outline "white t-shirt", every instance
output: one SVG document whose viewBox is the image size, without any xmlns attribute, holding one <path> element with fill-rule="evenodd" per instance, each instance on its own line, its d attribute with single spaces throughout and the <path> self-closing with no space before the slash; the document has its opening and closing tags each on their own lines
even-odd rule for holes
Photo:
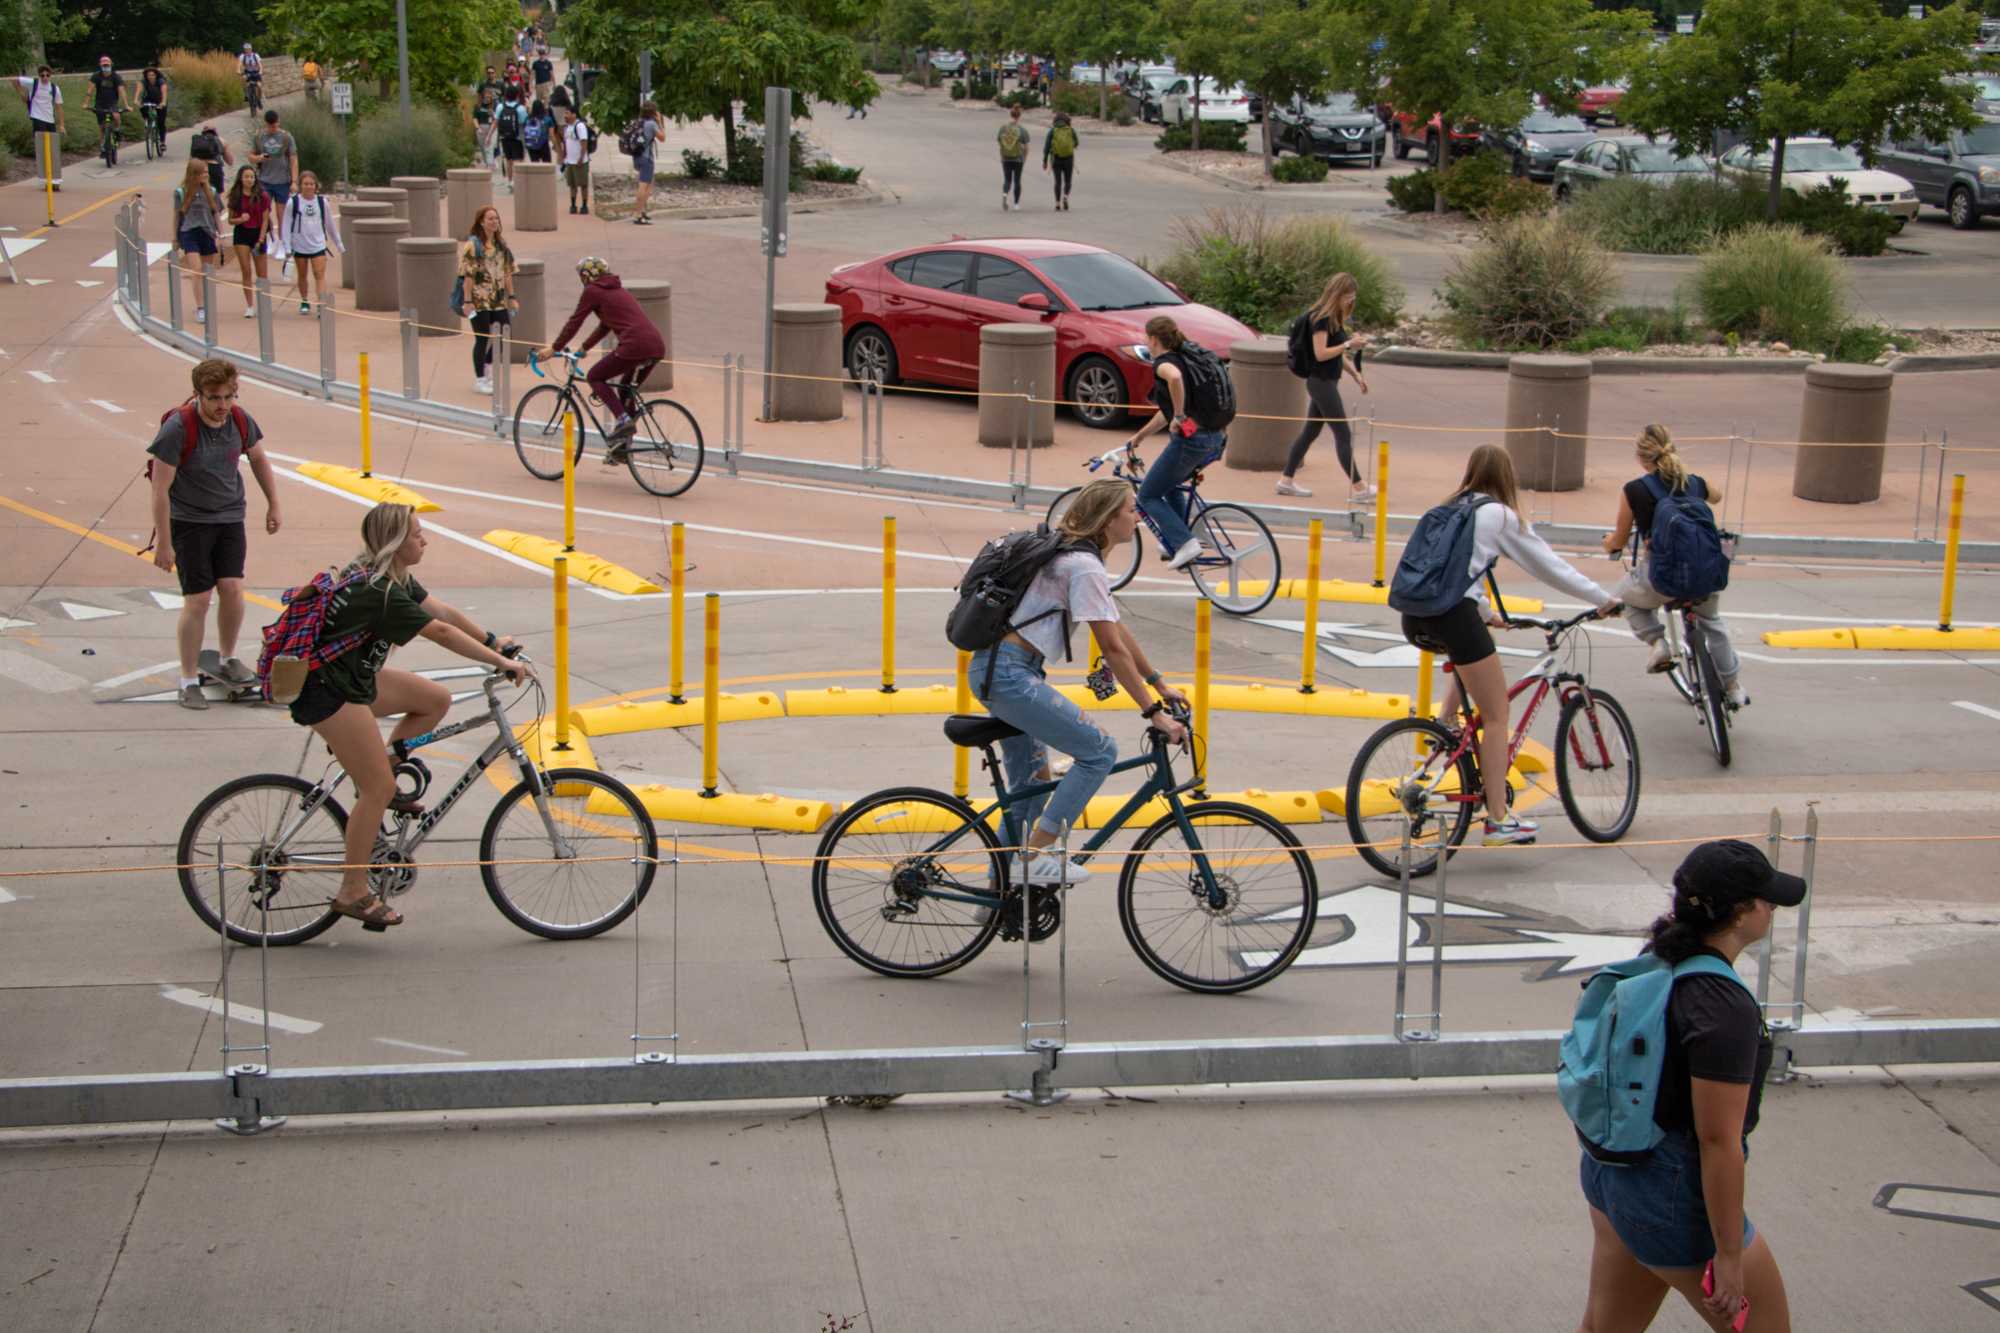
<svg viewBox="0 0 2000 1333">
<path fill-rule="evenodd" d="M 45 83 L 33 77 L 19 77 L 17 81 L 22 91 L 29 99 L 28 113 L 31 120 L 53 123 L 55 119 L 55 107 L 62 104 L 63 100 L 60 87 L 52 81 Z"/>
<path fill-rule="evenodd" d="M 337 251 L 341 250 L 337 230 L 330 225 L 329 205 L 324 195 L 315 195 L 310 201 L 295 193 L 287 201 L 281 231 L 285 247 L 290 253 L 310 255 L 330 249 Z"/>
<path fill-rule="evenodd" d="M 1606 591 L 1563 559 L 1509 507 L 1498 501 L 1480 506 L 1476 514 L 1474 548 L 1469 571 L 1476 580 L 1500 553 L 1506 555 L 1541 581 L 1593 607 L 1611 600 Z M 1466 600 L 1477 600 L 1485 595 L 1483 582 L 1476 584 Z"/>
<path fill-rule="evenodd" d="M 563 165 L 580 165 L 588 160 L 588 129 L 580 118 L 572 121 L 563 133 Z"/>
<path fill-rule="evenodd" d="M 1118 608 L 1112 596 L 1105 566 L 1099 558 L 1086 552 L 1072 552 L 1057 557 L 1039 571 L 1012 616 L 1018 633 L 1049 661 L 1060 661 L 1069 656 L 1067 630 L 1082 622 L 1120 620 Z M 1069 618 L 1057 614 L 1034 620 L 1045 612 L 1066 607 Z"/>
</svg>

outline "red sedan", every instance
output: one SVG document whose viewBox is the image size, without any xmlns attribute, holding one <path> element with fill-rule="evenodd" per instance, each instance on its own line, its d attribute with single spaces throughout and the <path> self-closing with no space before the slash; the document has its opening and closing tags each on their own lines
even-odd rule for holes
<svg viewBox="0 0 2000 1333">
<path fill-rule="evenodd" d="M 980 328 L 989 323 L 1049 322 L 1056 330 L 1056 386 L 1035 386 L 1038 397 L 1055 390 L 1084 424 L 1107 429 L 1123 426 L 1128 404 L 1144 404 L 1154 381 L 1145 354 L 1144 324 L 1158 314 L 1172 317 L 1186 336 L 1227 360 L 1231 342 L 1257 337 L 1255 330 L 1212 308 L 1187 302 L 1183 294 L 1124 257 L 1094 246 L 1051 240 L 1009 239 L 941 242 L 839 267 L 827 279 L 825 299 L 843 310 L 844 361 L 850 377 L 894 383 L 905 380 L 978 388 Z"/>
</svg>

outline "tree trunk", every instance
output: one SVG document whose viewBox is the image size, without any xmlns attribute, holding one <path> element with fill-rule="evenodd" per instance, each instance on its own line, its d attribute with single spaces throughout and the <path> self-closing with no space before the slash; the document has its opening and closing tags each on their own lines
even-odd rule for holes
<svg viewBox="0 0 2000 1333">
<path fill-rule="evenodd" d="M 1201 109 L 1200 76 L 1198 73 L 1192 86 L 1193 104 L 1193 118 L 1191 136 L 1191 149 L 1198 152 L 1201 147 L 1200 137 L 1201 123 L 1200 113 Z"/>
<path fill-rule="evenodd" d="M 1772 167 L 1767 198 L 1766 221 L 1772 223 L 1777 222 L 1783 186 L 1782 181 L 1786 146 L 1783 138 L 1779 138 L 1775 141 Z"/>
<path fill-rule="evenodd" d="M 1433 213 L 1438 216 L 1447 211 L 1442 187 L 1442 179 L 1451 160 L 1450 122 L 1439 116 L 1438 154 L 1435 168 Z"/>
<path fill-rule="evenodd" d="M 737 159 L 737 150 L 733 99 L 726 99 L 723 107 L 722 118 L 725 137 L 725 169 L 734 169 Z"/>
<path fill-rule="evenodd" d="M 1107 71 L 1101 64 L 1099 70 L 1100 96 L 1099 101 L 1100 105 L 1099 116 L 1100 121 L 1108 121 L 1108 96 Z"/>
<path fill-rule="evenodd" d="M 1264 110 L 1261 138 L 1263 163 L 1263 173 L 1268 179 L 1273 173 L 1272 99 L 1269 93 L 1260 93 Z"/>
</svg>

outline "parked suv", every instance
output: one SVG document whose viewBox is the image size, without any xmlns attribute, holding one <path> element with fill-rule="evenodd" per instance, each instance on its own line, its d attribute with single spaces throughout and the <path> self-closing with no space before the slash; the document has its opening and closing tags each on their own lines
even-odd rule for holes
<svg viewBox="0 0 2000 1333">
<path fill-rule="evenodd" d="M 1370 108 L 1364 107 L 1351 94 L 1334 94 L 1313 103 L 1295 97 L 1289 105 L 1279 104 L 1271 113 L 1276 148 L 1327 159 L 1358 159 L 1379 167 L 1385 152 L 1386 130 Z"/>
<path fill-rule="evenodd" d="M 1421 121 L 1412 113 L 1398 111 L 1393 114 L 1391 126 L 1391 145 L 1397 158 L 1408 158 L 1411 149 L 1421 149 L 1432 165 L 1441 165 L 1440 145 L 1442 138 L 1441 119 L 1435 114 L 1427 121 Z M 1482 140 L 1482 130 L 1476 125 L 1459 125 L 1450 131 L 1451 155 L 1457 156 L 1477 150 Z"/>
<path fill-rule="evenodd" d="M 1876 155 L 1883 166 L 1910 180 L 1920 203 L 1945 209 L 1954 228 L 1975 228 L 1982 216 L 2000 212 L 2000 121 L 1989 120 L 1972 129 L 1952 132 L 1944 142 L 1905 140 L 1883 144 Z"/>
</svg>

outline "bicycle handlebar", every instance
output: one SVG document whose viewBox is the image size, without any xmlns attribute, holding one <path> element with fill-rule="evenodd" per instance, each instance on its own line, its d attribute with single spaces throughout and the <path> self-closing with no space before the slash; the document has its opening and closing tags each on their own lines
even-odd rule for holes
<svg viewBox="0 0 2000 1333">
<path fill-rule="evenodd" d="M 1551 635 L 1563 633 L 1587 621 L 1603 618 L 1610 614 L 1615 614 L 1617 609 L 1614 605 L 1613 612 L 1600 613 L 1596 608 L 1588 608 L 1576 615 L 1567 619 L 1555 620 L 1518 616 L 1509 616 L 1506 621 L 1506 628 L 1526 628 L 1537 629 Z"/>
<path fill-rule="evenodd" d="M 1093 473 L 1107 463 L 1114 463 L 1122 456 L 1130 456 L 1136 465 L 1140 462 L 1135 451 L 1125 445 L 1121 445 L 1105 453 L 1087 460 L 1083 465 Z"/>
<path fill-rule="evenodd" d="M 539 361 L 537 349 L 531 348 L 528 355 L 528 363 L 531 370 L 539 379 L 546 377 Z M 555 353 L 557 358 L 571 361 L 573 363 L 580 360 L 580 354 L 569 350 Z"/>
</svg>

